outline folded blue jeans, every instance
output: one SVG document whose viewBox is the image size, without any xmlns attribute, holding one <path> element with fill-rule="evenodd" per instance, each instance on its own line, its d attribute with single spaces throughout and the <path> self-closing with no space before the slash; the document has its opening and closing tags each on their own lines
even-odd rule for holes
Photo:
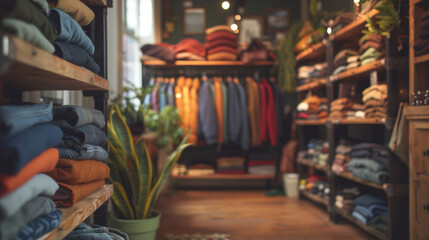
<svg viewBox="0 0 429 240">
<path fill-rule="evenodd" d="M 44 151 L 49 148 L 59 145 L 63 136 L 62 130 L 58 127 L 50 124 L 44 123 L 29 128 L 13 136 L 0 139 L 0 173 L 16 174 L 30 161 L 39 155 Z"/>
<path fill-rule="evenodd" d="M 119 239 L 128 240 L 128 235 L 116 229 L 102 226 L 95 225 L 91 226 L 85 223 L 82 223 L 72 231 L 64 240 L 104 240 Z"/>
<path fill-rule="evenodd" d="M 18 133 L 28 128 L 41 123 L 47 123 L 53 120 L 52 111 L 52 104 L 35 104 L 33 105 L 4 105 L 0 106 L 0 136 L 4 137 L 13 135 Z"/>
<path fill-rule="evenodd" d="M 37 239 L 47 233 L 53 230 L 58 227 L 59 227 L 62 214 L 61 210 L 56 209 L 50 213 L 41 216 L 32 221 L 22 229 L 15 240 L 30 240 Z"/>
<path fill-rule="evenodd" d="M 91 145 L 95 145 L 103 147 L 106 145 L 108 140 L 106 134 L 100 129 L 94 125 L 90 124 L 75 128 L 62 128 L 63 132 L 64 132 L 63 141 L 66 145 L 76 143 L 80 145 L 90 144 Z"/>
<path fill-rule="evenodd" d="M 62 147 L 56 147 L 59 152 L 59 158 L 65 159 L 80 160 L 98 160 L 107 163 L 108 158 L 108 154 L 106 150 L 100 146 L 90 145 L 86 144 L 88 145 L 84 145 L 80 146 L 80 150 Z"/>
<path fill-rule="evenodd" d="M 95 109 L 89 109 L 78 106 L 70 105 L 63 105 L 65 106 L 53 107 L 53 121 L 52 123 L 63 128 L 70 128 L 79 127 L 88 124 L 93 124 L 100 128 L 100 129 L 104 128 L 105 124 L 105 118 L 104 114 L 100 111 Z"/>
<path fill-rule="evenodd" d="M 57 9 L 51 9 L 50 12 L 49 20 L 53 27 L 57 30 L 58 34 L 56 40 L 61 41 L 67 42 L 78 46 L 85 50 L 89 55 L 93 55 L 95 48 L 91 40 L 85 33 L 80 25 L 71 17 L 66 13 L 61 10 Z"/>
</svg>

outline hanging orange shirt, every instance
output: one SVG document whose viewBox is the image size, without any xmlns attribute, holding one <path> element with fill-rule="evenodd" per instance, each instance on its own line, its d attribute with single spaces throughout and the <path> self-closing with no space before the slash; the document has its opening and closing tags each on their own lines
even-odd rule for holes
<svg viewBox="0 0 429 240">
<path fill-rule="evenodd" d="M 256 109 L 255 105 L 256 105 L 254 93 L 251 80 L 248 76 L 246 79 L 246 93 L 248 98 L 247 107 L 250 124 L 251 136 L 251 145 L 253 146 L 257 146 L 257 138 L 256 133 L 258 130 L 256 123 Z"/>
<path fill-rule="evenodd" d="M 185 80 L 185 77 L 181 76 L 177 79 L 176 87 L 175 85 L 174 91 L 176 103 L 176 107 L 178 110 L 180 118 L 181 116 L 182 124 L 183 122 L 184 116 L 183 101 L 183 97 L 182 88 L 184 84 Z"/>
<path fill-rule="evenodd" d="M 215 104 L 217 116 L 218 124 L 219 128 L 218 129 L 218 143 L 222 143 L 223 141 L 223 132 L 224 134 L 223 125 L 223 102 L 222 89 L 220 84 L 220 80 L 219 78 L 215 78 L 214 80 L 215 98 Z"/>
<path fill-rule="evenodd" d="M 192 79 L 190 78 L 186 78 L 184 84 L 182 88 L 183 110 L 182 126 L 186 133 L 188 132 L 190 125 L 190 114 L 191 110 L 190 101 L 190 88 L 192 85 Z"/>
<path fill-rule="evenodd" d="M 190 123 L 191 131 L 188 142 L 191 143 L 197 144 L 198 139 L 197 135 L 198 127 L 198 94 L 200 83 L 198 78 L 194 78 L 192 82 L 192 86 L 190 90 Z"/>
</svg>

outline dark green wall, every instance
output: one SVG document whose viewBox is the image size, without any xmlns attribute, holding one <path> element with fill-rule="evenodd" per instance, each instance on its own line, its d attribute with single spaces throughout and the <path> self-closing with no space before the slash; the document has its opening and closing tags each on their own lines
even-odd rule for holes
<svg viewBox="0 0 429 240">
<path fill-rule="evenodd" d="M 246 14 L 251 15 L 259 15 L 264 16 L 266 8 L 273 7 L 286 7 L 290 9 L 292 22 L 300 18 L 300 7 L 299 0 L 247 0 L 245 5 L 246 9 Z M 235 7 L 233 5 L 227 12 L 220 7 L 221 0 L 193 0 L 193 7 L 202 7 L 206 9 L 206 28 L 218 25 L 222 25 L 226 23 L 226 16 L 235 13 L 231 10 Z M 182 0 L 170 0 L 171 10 L 176 19 L 175 30 L 168 39 L 164 39 L 164 41 L 173 44 L 175 44 L 185 37 L 192 37 L 204 43 L 204 35 L 194 36 L 187 36 L 183 35 L 183 11 Z"/>
</svg>

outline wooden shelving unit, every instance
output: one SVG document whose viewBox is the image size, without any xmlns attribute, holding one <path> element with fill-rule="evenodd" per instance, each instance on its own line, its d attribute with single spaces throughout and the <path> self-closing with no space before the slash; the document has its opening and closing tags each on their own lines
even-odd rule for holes
<svg viewBox="0 0 429 240">
<path fill-rule="evenodd" d="M 326 119 L 322 119 L 320 120 L 297 120 L 296 123 L 298 125 L 325 125 L 327 121 Z"/>
<path fill-rule="evenodd" d="M 341 216 L 345 219 L 354 224 L 366 232 L 381 240 L 385 240 L 389 238 L 383 233 L 373 228 L 363 224 L 357 220 L 352 216 L 346 213 L 335 207 L 334 210 L 337 214 Z"/>
<path fill-rule="evenodd" d="M 300 190 L 301 195 L 315 203 L 325 206 L 325 207 L 328 206 L 328 201 L 318 196 L 311 193 L 307 190 Z"/>
<path fill-rule="evenodd" d="M 373 71 L 384 71 L 385 69 L 385 59 L 381 59 L 371 63 L 361 66 L 347 70 L 336 75 L 332 75 L 330 78 L 331 82 L 350 80 L 357 79 L 361 79 L 367 77 L 365 80 L 369 80 L 369 74 Z"/>
<path fill-rule="evenodd" d="M 172 179 L 199 179 L 203 180 L 212 179 L 220 179 L 227 180 L 225 179 L 236 180 L 240 180 L 257 179 L 266 180 L 273 179 L 275 175 L 266 175 L 246 174 L 220 174 L 200 175 L 177 175 L 173 174 L 171 175 Z"/>
<path fill-rule="evenodd" d="M 302 159 L 297 159 L 297 163 L 305 166 L 311 167 L 320 171 L 327 172 L 328 168 L 327 166 L 322 166 L 318 164 L 308 161 L 310 160 Z"/>
<path fill-rule="evenodd" d="M 414 60 L 415 64 L 417 64 L 424 63 L 429 61 L 429 54 L 425 54 L 425 55 L 415 57 Z"/>
<path fill-rule="evenodd" d="M 54 239 L 62 239 L 65 237 L 76 227 L 88 217 L 106 201 L 110 198 L 113 193 L 113 185 L 105 185 L 100 189 L 92 193 L 85 198 L 77 202 L 74 206 L 67 208 L 59 208 L 63 214 L 61 219 L 60 226 L 56 229 L 43 238 L 47 240 Z"/>
<path fill-rule="evenodd" d="M 108 91 L 109 87 L 109 81 L 90 71 L 64 60 L 45 51 L 31 45 L 15 37 L 9 35 L 5 35 L 2 40 L 5 47 L 3 51 L 3 59 L 5 67 L 1 70 L 5 71 L 0 77 L 5 87 L 20 91 L 37 90 L 82 90 L 80 89 L 103 91 Z"/>
<path fill-rule="evenodd" d="M 314 90 L 319 89 L 325 87 L 327 82 L 326 78 L 321 78 L 317 79 L 313 79 L 310 83 L 299 86 L 296 88 L 296 92 L 300 92 Z"/>
<path fill-rule="evenodd" d="M 331 120 L 333 124 L 344 125 L 366 125 L 381 124 L 385 124 L 386 120 L 383 118 L 366 118 L 362 119 L 339 119 Z"/>
<path fill-rule="evenodd" d="M 244 66 L 242 67 L 257 66 L 269 66 L 273 65 L 273 61 L 257 61 L 249 63 L 247 63 L 240 61 L 200 61 L 182 60 L 178 60 L 173 63 L 169 63 L 162 60 L 147 60 L 141 59 L 143 65 L 153 67 L 184 67 L 189 66 L 196 67 L 219 66 L 232 66 L 237 67 Z"/>
<path fill-rule="evenodd" d="M 384 190 L 383 186 L 379 185 L 375 183 L 370 182 L 362 180 L 354 176 L 353 175 L 352 173 L 346 170 L 340 173 L 337 173 L 333 172 L 334 175 L 339 176 L 341 177 L 357 183 L 368 186 L 374 188 L 382 190 Z"/>
<path fill-rule="evenodd" d="M 296 57 L 296 61 L 302 61 L 312 59 L 318 59 L 326 55 L 326 43 L 327 42 L 323 41 L 322 42 L 315 44 L 311 46 L 307 49 L 299 53 Z"/>
<path fill-rule="evenodd" d="M 367 14 L 372 20 L 379 11 L 374 9 L 372 9 L 372 10 L 358 19 L 347 25 L 340 30 L 330 36 L 331 41 L 339 41 L 347 39 L 356 38 L 360 38 L 361 32 L 362 30 L 365 26 L 367 19 Z"/>
</svg>

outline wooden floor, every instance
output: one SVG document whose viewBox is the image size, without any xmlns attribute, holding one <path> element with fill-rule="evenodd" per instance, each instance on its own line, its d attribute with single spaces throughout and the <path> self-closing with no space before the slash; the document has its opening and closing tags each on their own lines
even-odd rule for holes
<svg viewBox="0 0 429 240">
<path fill-rule="evenodd" d="M 286 239 L 301 240 L 308 240 L 315 239 L 320 240 L 343 239 L 351 240 L 374 239 L 356 227 L 345 222 L 334 224 L 330 222 L 328 216 L 322 207 L 316 206 L 309 201 L 290 198 L 284 196 L 266 197 L 263 190 L 240 191 L 234 190 L 227 191 L 223 190 L 200 191 L 192 190 L 180 190 L 161 196 L 156 209 L 162 213 L 160 228 L 157 235 L 157 239 L 162 240 L 167 233 L 175 235 L 201 233 L 199 234 L 221 233 L 230 234 L 233 240 L 282 240 Z"/>
</svg>

